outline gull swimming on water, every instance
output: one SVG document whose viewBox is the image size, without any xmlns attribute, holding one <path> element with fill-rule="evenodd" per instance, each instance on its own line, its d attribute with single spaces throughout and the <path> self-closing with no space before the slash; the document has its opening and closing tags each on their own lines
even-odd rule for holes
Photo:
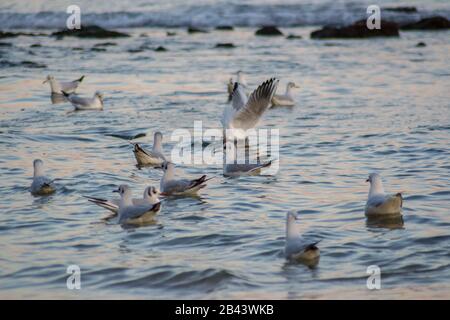
<svg viewBox="0 0 450 320">
<path fill-rule="evenodd" d="M 206 179 L 206 175 L 201 176 L 200 178 L 191 180 L 189 179 L 175 179 L 174 172 L 174 164 L 170 162 L 165 162 L 163 165 L 164 174 L 163 175 L 160 182 L 160 186 L 161 194 L 166 196 L 175 195 L 193 195 L 197 193 L 199 189 L 206 187 L 206 181 L 207 181 L 213 178 Z"/>
<path fill-rule="evenodd" d="M 68 93 L 64 91 L 61 91 L 63 94 L 75 108 L 75 110 L 102 110 L 103 108 L 103 95 L 99 92 L 97 91 L 92 98 L 84 98 L 80 97 L 77 95 L 72 93 Z"/>
<path fill-rule="evenodd" d="M 289 82 L 286 87 L 286 91 L 284 95 L 279 95 L 275 94 L 272 99 L 272 106 L 291 106 L 295 105 L 295 102 L 291 93 L 291 89 L 294 88 L 300 88 L 293 82 Z"/>
<path fill-rule="evenodd" d="M 261 84 L 248 98 L 243 90 L 240 83 L 235 83 L 232 95 L 232 101 L 231 105 L 227 105 L 224 110 L 222 118 L 222 124 L 224 129 L 235 129 L 233 135 L 239 139 L 244 139 L 246 136 L 245 131 L 255 127 L 263 114 L 268 108 L 278 84 L 279 80 L 275 78 L 272 78 Z"/>
<path fill-rule="evenodd" d="M 159 197 L 158 199 L 159 191 L 154 187 L 148 187 L 144 189 L 143 198 L 132 198 L 132 204 L 136 206 L 142 205 L 153 204 L 160 202 Z M 98 198 L 87 196 L 85 196 L 89 201 L 114 213 L 117 214 L 119 210 L 120 199 L 115 199 L 109 200 Z"/>
<path fill-rule="evenodd" d="M 161 132 L 155 132 L 154 137 L 153 146 L 151 151 L 145 150 L 141 148 L 139 144 L 135 143 L 134 146 L 133 152 L 135 156 L 137 163 L 142 166 L 145 165 L 161 165 L 166 159 L 163 154 L 162 143 L 163 136 Z"/>
<path fill-rule="evenodd" d="M 398 193 L 394 195 L 389 195 L 385 194 L 380 175 L 376 173 L 371 173 L 366 181 L 366 182 L 370 182 L 370 188 L 366 205 L 365 211 L 366 216 L 371 216 L 391 214 L 400 214 L 403 202 L 402 194 Z"/>
<path fill-rule="evenodd" d="M 305 239 L 299 235 L 295 222 L 298 218 L 297 213 L 291 211 L 287 213 L 286 220 L 286 234 L 285 251 L 284 251 L 286 259 L 311 261 L 316 260 L 320 257 L 320 249 L 316 246 L 318 242 L 312 242 Z"/>
<path fill-rule="evenodd" d="M 74 93 L 78 87 L 79 85 L 83 80 L 85 76 L 84 75 L 80 77 L 80 78 L 73 81 L 67 82 L 58 82 L 53 76 L 49 75 L 48 75 L 46 79 L 43 83 L 49 83 L 51 88 L 51 93 L 56 94 L 61 94 L 61 90 L 67 93 Z"/>
<path fill-rule="evenodd" d="M 30 188 L 31 193 L 35 195 L 45 195 L 53 193 L 55 191 L 55 187 L 52 180 L 45 176 L 44 175 L 44 165 L 43 160 L 37 159 L 33 161 L 34 170 L 33 181 Z"/>
<path fill-rule="evenodd" d="M 223 171 L 223 175 L 226 177 L 251 176 L 261 174 L 262 169 L 268 167 L 272 164 L 273 160 L 271 160 L 261 163 L 258 155 L 256 163 L 248 163 L 248 160 L 244 163 L 237 163 L 237 142 L 235 141 L 233 148 L 230 148 L 234 154 L 234 156 L 231 160 L 232 163 L 227 163 L 231 161 L 227 159 L 227 155 L 228 149 L 224 146 Z"/>
<path fill-rule="evenodd" d="M 159 211 L 161 206 L 161 201 L 154 204 L 147 203 L 145 204 L 137 204 L 137 205 L 133 203 L 132 194 L 131 190 L 128 185 L 121 185 L 118 189 L 113 191 L 119 193 L 121 197 L 119 205 L 118 215 L 120 224 L 137 224 L 147 222 L 153 220 L 155 214 Z"/>
</svg>

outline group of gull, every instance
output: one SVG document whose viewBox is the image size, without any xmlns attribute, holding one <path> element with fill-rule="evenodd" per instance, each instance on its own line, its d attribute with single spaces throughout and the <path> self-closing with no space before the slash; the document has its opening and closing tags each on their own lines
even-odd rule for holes
<svg viewBox="0 0 450 320">
<path fill-rule="evenodd" d="M 119 224 L 139 224 L 152 220 L 161 207 L 160 196 L 166 197 L 189 195 L 195 195 L 198 191 L 206 186 L 206 182 L 211 179 L 204 175 L 196 179 L 177 178 L 175 174 L 175 165 L 164 156 L 162 144 L 163 136 L 161 132 L 154 133 L 153 147 L 148 151 L 135 142 L 133 150 L 138 166 L 151 166 L 164 169 L 160 182 L 160 189 L 150 186 L 145 189 L 142 198 L 133 198 L 132 191 L 128 185 L 121 185 L 114 192 L 119 192 L 120 198 L 110 200 L 87 196 L 89 201 L 110 211 L 117 216 Z M 294 101 L 290 89 L 298 87 L 292 82 L 288 82 L 285 95 L 275 95 L 279 80 L 272 78 L 264 82 L 254 90 L 251 94 L 247 94 L 248 86 L 242 72 L 238 71 L 236 75 L 236 81 L 230 80 L 228 84 L 228 90 L 230 103 L 225 107 L 222 118 L 223 129 L 233 129 L 235 139 L 246 139 L 245 131 L 256 127 L 262 116 L 271 106 L 294 106 Z M 371 183 L 365 209 L 365 213 L 367 217 L 400 215 L 403 201 L 401 193 L 391 195 L 385 193 L 380 175 L 376 173 L 371 173 L 366 181 Z M 300 236 L 295 222 L 298 218 L 297 213 L 289 210 L 286 217 L 286 229 L 285 258 L 306 261 L 315 261 L 319 259 L 320 253 L 317 243 Z M 62 95 L 78 110 L 94 110 L 103 108 L 103 96 L 97 91 L 93 98 L 81 98 L 75 92 L 85 76 L 70 82 L 58 82 L 53 76 L 48 76 L 44 82 L 50 83 L 51 93 Z M 37 158 L 34 162 L 34 175 L 30 190 L 33 195 L 46 195 L 55 192 L 56 188 L 54 182 L 44 174 L 44 162 Z M 262 168 L 270 166 L 271 160 L 265 163 L 249 164 L 224 164 L 224 175 L 228 176 L 260 174 Z"/>
</svg>

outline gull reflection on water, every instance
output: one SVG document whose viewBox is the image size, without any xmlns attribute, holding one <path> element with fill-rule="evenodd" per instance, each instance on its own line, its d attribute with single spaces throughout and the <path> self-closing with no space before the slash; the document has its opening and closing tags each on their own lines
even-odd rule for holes
<svg viewBox="0 0 450 320">
<path fill-rule="evenodd" d="M 369 228 L 386 228 L 391 230 L 398 229 L 402 229 L 404 228 L 404 224 L 403 215 L 399 214 L 394 214 L 396 215 L 379 216 L 375 216 L 367 217 L 366 222 L 366 226 Z"/>
</svg>

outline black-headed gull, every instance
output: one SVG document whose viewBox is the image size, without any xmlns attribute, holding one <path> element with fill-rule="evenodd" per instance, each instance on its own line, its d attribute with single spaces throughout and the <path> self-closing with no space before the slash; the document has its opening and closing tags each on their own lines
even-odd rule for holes
<svg viewBox="0 0 450 320">
<path fill-rule="evenodd" d="M 146 187 L 143 194 L 143 198 L 133 198 L 132 201 L 133 205 L 137 206 L 138 205 L 155 204 L 160 202 L 158 195 L 160 194 L 158 190 L 154 187 Z M 119 210 L 120 199 L 114 199 L 108 200 L 89 196 L 85 196 L 89 201 L 114 213 L 117 214 Z"/>
<path fill-rule="evenodd" d="M 254 128 L 257 124 L 263 114 L 269 107 L 273 96 L 279 81 L 278 79 L 272 78 L 261 84 L 248 98 L 243 90 L 240 83 L 235 83 L 232 95 L 232 101 L 231 105 L 227 105 L 224 110 L 222 118 L 222 124 L 224 129 L 234 129 L 231 135 L 239 139 L 244 139 L 246 136 L 246 130 Z"/>
<path fill-rule="evenodd" d="M 64 91 L 61 91 L 63 94 L 68 100 L 75 108 L 75 110 L 102 110 L 103 108 L 103 95 L 99 92 L 97 91 L 92 98 L 84 98 L 72 93 L 68 93 Z"/>
<path fill-rule="evenodd" d="M 33 181 L 30 188 L 31 193 L 35 195 L 45 195 L 53 193 L 56 190 L 52 180 L 44 175 L 44 165 L 43 160 L 37 159 L 33 161 L 34 170 Z"/>
<path fill-rule="evenodd" d="M 74 93 L 78 87 L 79 85 L 83 80 L 85 76 L 84 75 L 82 76 L 78 79 L 68 82 L 60 82 L 56 80 L 53 76 L 49 75 L 48 75 L 46 79 L 43 83 L 50 83 L 51 93 L 56 94 L 61 94 L 61 90 L 67 93 Z"/>
<path fill-rule="evenodd" d="M 309 241 L 300 236 L 296 226 L 295 221 L 299 219 L 296 212 L 291 211 L 287 213 L 286 220 L 286 231 L 285 250 L 284 252 L 287 259 L 297 260 L 312 261 L 318 260 L 320 256 L 320 249 L 316 246 L 318 242 Z"/>
<path fill-rule="evenodd" d="M 291 89 L 296 88 L 300 88 L 293 82 L 289 82 L 286 87 L 286 91 L 284 95 L 281 95 L 275 94 L 272 99 L 272 106 L 294 106 L 295 102 L 291 92 Z"/>
<path fill-rule="evenodd" d="M 149 221 L 153 221 L 155 214 L 159 211 L 161 206 L 161 202 L 157 202 L 156 204 L 140 204 L 136 205 L 133 203 L 132 192 L 128 185 L 121 185 L 118 189 L 113 191 L 119 193 L 121 197 L 119 205 L 118 215 L 120 224 L 137 224 L 144 223 Z"/>
<path fill-rule="evenodd" d="M 400 214 L 403 202 L 402 194 L 400 193 L 389 195 L 385 193 L 381 179 L 380 175 L 376 173 L 371 173 L 366 181 L 366 182 L 370 182 L 370 187 L 369 191 L 368 198 L 365 209 L 365 213 L 367 216 L 371 216 L 393 214 Z"/>
<path fill-rule="evenodd" d="M 146 150 L 142 148 L 139 144 L 135 143 L 133 151 L 138 165 L 142 166 L 147 165 L 152 165 L 154 166 L 163 165 L 161 164 L 167 160 L 163 154 L 162 143 L 163 136 L 161 132 L 155 132 L 152 150 Z"/>
<path fill-rule="evenodd" d="M 193 195 L 197 193 L 200 189 L 206 187 L 206 182 L 212 178 L 207 179 L 205 174 L 199 178 L 191 180 L 189 179 L 176 179 L 174 173 L 174 164 L 170 162 L 164 162 L 163 167 L 164 173 L 161 179 L 160 184 L 161 195 L 167 196 L 176 195 Z"/>
</svg>

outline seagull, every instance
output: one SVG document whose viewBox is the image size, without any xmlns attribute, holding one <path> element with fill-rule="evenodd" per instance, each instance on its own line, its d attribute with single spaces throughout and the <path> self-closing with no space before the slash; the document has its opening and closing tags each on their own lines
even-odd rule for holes
<svg viewBox="0 0 450 320">
<path fill-rule="evenodd" d="M 287 213 L 286 220 L 286 234 L 285 251 L 285 255 L 286 259 L 295 260 L 311 261 L 316 260 L 320 257 L 320 249 L 316 246 L 318 242 L 312 242 L 305 239 L 298 234 L 297 229 L 295 224 L 295 220 L 298 220 L 297 213 L 291 211 Z"/>
<path fill-rule="evenodd" d="M 128 185 L 120 185 L 118 189 L 112 192 L 118 192 L 121 196 L 118 213 L 119 219 L 119 224 L 137 224 L 147 222 L 153 220 L 155 214 L 160 210 L 161 202 L 158 202 L 154 204 L 140 204 L 136 205 L 133 203 L 132 194 L 131 190 Z"/>
<path fill-rule="evenodd" d="M 234 156 L 231 160 L 227 158 L 227 154 L 228 149 L 224 146 L 223 170 L 223 174 L 225 177 L 229 177 L 248 176 L 257 175 L 261 174 L 261 169 L 268 167 L 272 164 L 273 160 L 271 160 L 261 163 L 258 155 L 256 163 L 237 163 L 237 142 L 235 141 L 233 148 L 228 148 L 234 150 Z M 230 161 L 233 163 L 226 163 Z"/>
<path fill-rule="evenodd" d="M 51 93 L 56 94 L 61 94 L 61 90 L 62 91 L 69 93 L 74 93 L 78 87 L 79 85 L 83 80 L 85 76 L 84 75 L 80 77 L 80 78 L 73 81 L 67 82 L 58 82 L 53 76 L 49 75 L 48 75 L 46 79 L 43 83 L 44 84 L 48 82 L 50 85 L 51 89 Z"/>
<path fill-rule="evenodd" d="M 236 74 L 236 82 L 242 84 L 240 85 L 244 88 L 242 89 L 248 89 L 248 85 L 246 81 L 242 71 L 238 70 Z M 233 78 L 230 78 L 228 83 L 227 85 L 227 89 L 229 96 L 229 101 L 233 100 L 232 99 L 232 94 L 234 86 L 234 83 Z"/>
<path fill-rule="evenodd" d="M 239 164 L 234 163 L 230 164 L 226 164 L 224 163 L 223 171 L 223 175 L 227 177 L 248 176 L 257 175 L 261 174 L 261 170 L 264 168 L 268 167 L 272 164 L 272 160 L 271 160 L 264 163 L 252 164 L 249 163 Z"/>
<path fill-rule="evenodd" d="M 199 189 L 206 187 L 206 181 L 207 181 L 213 178 L 206 179 L 206 175 L 201 176 L 200 178 L 191 180 L 187 179 L 174 179 L 174 164 L 170 162 L 164 162 L 163 167 L 164 173 L 162 177 L 160 182 L 160 186 L 161 194 L 165 196 L 178 195 L 192 195 L 196 194 Z"/>
<path fill-rule="evenodd" d="M 295 102 L 292 96 L 291 91 L 292 88 L 300 88 L 293 82 L 289 82 L 286 87 L 286 91 L 284 95 L 279 95 L 275 94 L 272 99 L 272 106 L 291 106 L 295 105 Z"/>
<path fill-rule="evenodd" d="M 148 165 L 163 165 L 161 164 L 167 160 L 163 154 L 162 146 L 162 142 L 163 136 L 161 132 L 155 132 L 153 146 L 151 151 L 144 150 L 139 144 L 135 143 L 133 151 L 137 162 L 139 166 Z"/>
<path fill-rule="evenodd" d="M 236 74 L 237 80 L 235 81 L 239 83 L 245 88 L 249 87 L 248 86 L 248 85 L 245 79 L 243 72 L 240 70 L 239 71 L 238 70 Z"/>
<path fill-rule="evenodd" d="M 103 95 L 99 92 L 97 91 L 92 98 L 84 98 L 80 97 L 73 93 L 68 93 L 64 91 L 61 91 L 63 94 L 75 108 L 75 110 L 103 110 Z"/>
<path fill-rule="evenodd" d="M 35 195 L 46 195 L 55 192 L 55 187 L 53 183 L 54 180 L 49 179 L 48 177 L 44 176 L 44 164 L 42 160 L 38 159 L 33 161 L 34 170 L 33 181 L 30 188 L 31 193 Z"/>
<path fill-rule="evenodd" d="M 279 80 L 275 78 L 272 78 L 261 84 L 248 98 L 242 89 L 242 85 L 239 83 L 235 83 L 232 95 L 232 101 L 231 105 L 227 105 L 224 110 L 222 120 L 223 129 L 234 129 L 232 134 L 239 139 L 244 139 L 246 136 L 245 131 L 255 127 L 263 114 L 268 108 L 278 84 Z"/>
<path fill-rule="evenodd" d="M 385 194 L 380 175 L 376 173 L 371 173 L 366 181 L 366 182 L 370 182 L 370 188 L 366 205 L 365 211 L 366 216 L 373 216 L 389 214 L 400 214 L 403 202 L 402 194 L 398 193 L 394 195 L 389 195 Z"/>
<path fill-rule="evenodd" d="M 228 83 L 227 84 L 228 100 L 229 103 L 232 99 L 232 94 L 234 86 L 234 83 L 232 78 L 230 78 Z"/>
<path fill-rule="evenodd" d="M 160 194 L 158 190 L 154 187 L 148 187 L 144 189 L 143 198 L 138 199 L 133 197 L 132 201 L 133 205 L 138 206 L 138 205 L 155 204 L 160 202 L 158 195 Z M 89 201 L 114 213 L 117 214 L 119 210 L 120 200 L 118 199 L 107 200 L 88 196 L 85 196 Z"/>
</svg>

